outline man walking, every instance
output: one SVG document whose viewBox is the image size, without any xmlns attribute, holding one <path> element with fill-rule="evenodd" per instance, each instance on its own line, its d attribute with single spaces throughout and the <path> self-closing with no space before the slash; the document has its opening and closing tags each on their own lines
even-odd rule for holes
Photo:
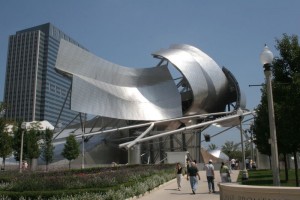
<svg viewBox="0 0 300 200">
<path fill-rule="evenodd" d="M 198 176 L 199 181 L 200 180 L 200 176 L 198 172 L 198 169 L 195 163 L 196 162 L 191 162 L 191 166 L 188 168 L 187 173 L 187 180 L 190 180 L 190 183 L 193 194 L 195 194 L 196 191 L 198 187 L 198 181 L 196 176 Z"/>
<path fill-rule="evenodd" d="M 207 178 L 208 184 L 209 193 L 213 192 L 214 194 L 215 192 L 214 180 L 215 176 L 214 171 L 214 167 L 212 163 L 212 160 L 210 159 L 208 164 L 205 165 L 206 174 Z"/>
</svg>

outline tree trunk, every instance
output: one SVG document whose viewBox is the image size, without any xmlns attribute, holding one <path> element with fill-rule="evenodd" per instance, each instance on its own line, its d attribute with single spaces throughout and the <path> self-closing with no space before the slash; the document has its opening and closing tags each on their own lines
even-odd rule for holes
<svg viewBox="0 0 300 200">
<path fill-rule="evenodd" d="M 2 161 L 3 165 L 2 167 L 1 165 L 1 170 L 5 170 L 5 162 L 6 158 L 4 156 Z"/>
<path fill-rule="evenodd" d="M 49 171 L 48 166 L 48 162 L 46 160 L 46 172 L 48 172 Z"/>
<path fill-rule="evenodd" d="M 299 186 L 298 171 L 298 164 L 297 159 L 298 161 L 297 157 L 297 153 L 295 150 L 293 153 L 294 158 L 295 170 L 296 185 L 298 188 Z"/>
<path fill-rule="evenodd" d="M 287 155 L 288 154 L 284 153 L 284 157 L 285 169 L 285 181 L 287 182 L 289 179 L 288 174 L 288 170 L 287 159 Z"/>
<path fill-rule="evenodd" d="M 37 158 L 32 158 L 30 161 L 31 165 L 30 163 L 30 170 L 32 171 L 36 171 L 38 166 Z"/>
</svg>

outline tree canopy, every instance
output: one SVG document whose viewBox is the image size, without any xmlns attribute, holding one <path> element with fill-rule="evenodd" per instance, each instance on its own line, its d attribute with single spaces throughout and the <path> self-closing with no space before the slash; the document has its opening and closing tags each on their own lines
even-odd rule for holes
<svg viewBox="0 0 300 200">
<path fill-rule="evenodd" d="M 55 148 L 52 142 L 53 134 L 54 134 L 52 130 L 46 129 L 46 130 L 43 134 L 43 142 L 41 150 L 42 151 L 41 154 L 42 159 L 46 162 L 46 171 L 48 171 L 48 164 L 52 162 L 53 161 L 54 151 Z"/>
<path fill-rule="evenodd" d="M 5 113 L 6 106 L 4 103 L 0 102 L 0 157 L 2 157 L 3 168 L 5 169 L 5 161 L 8 156 L 12 153 L 13 149 L 13 137 L 8 133 L 7 126 L 8 125 L 6 120 L 3 117 L 4 111 Z"/>
<path fill-rule="evenodd" d="M 76 139 L 74 135 L 69 135 L 66 140 L 66 142 L 64 146 L 64 148 L 62 152 L 62 156 L 68 160 L 69 160 L 69 167 L 70 169 L 70 165 L 71 161 L 75 159 L 79 156 L 80 152 L 80 146 Z"/>
<path fill-rule="evenodd" d="M 275 113 L 275 119 L 277 138 L 278 149 L 280 153 L 291 153 L 300 149 L 300 123 L 299 125 L 300 117 L 300 75 L 300 47 L 298 41 L 298 37 L 294 35 L 290 36 L 284 33 L 282 39 L 276 39 L 276 48 L 279 52 L 279 56 L 274 58 L 272 71 L 273 75 L 273 97 Z M 270 155 L 270 145 L 267 143 L 270 136 L 270 132 L 268 120 L 268 112 L 266 87 L 262 87 L 262 95 L 261 102 L 256 109 L 257 113 L 257 116 L 254 123 L 253 130 L 256 139 L 255 142 L 260 152 L 265 154 Z"/>
<path fill-rule="evenodd" d="M 226 141 L 222 147 L 221 149 L 223 153 L 224 153 L 229 156 L 230 159 L 234 158 L 235 159 L 237 158 L 241 160 L 242 154 L 240 149 L 239 148 L 239 144 L 237 144 L 232 141 Z"/>
<path fill-rule="evenodd" d="M 295 156 L 300 149 L 300 100 L 300 48 L 298 40 L 298 36 L 294 35 L 289 36 L 284 33 L 281 39 L 276 39 L 276 48 L 279 52 L 279 56 L 275 57 L 273 63 L 272 72 L 273 76 L 272 81 L 272 86 L 275 115 L 276 132 L 277 140 L 278 152 L 284 154 L 292 154 Z M 270 134 L 268 114 L 267 97 L 266 88 L 262 87 L 262 95 L 261 102 L 256 109 L 257 113 L 257 116 L 254 121 L 253 132 L 256 138 L 255 142 L 260 152 L 271 156 L 270 145 L 267 140 L 270 138 Z M 297 159 L 294 159 L 296 169 L 298 168 Z M 298 180 L 297 169 L 296 171 L 296 176 Z M 299 185 L 298 181 L 296 181 L 297 185 Z"/>
<path fill-rule="evenodd" d="M 0 118 L 0 157 L 2 157 L 3 161 L 3 168 L 5 168 L 5 159 L 12 153 L 13 149 L 13 138 L 8 132 L 6 128 L 6 121 L 2 118 Z"/>
<path fill-rule="evenodd" d="M 211 143 L 210 145 L 209 143 L 208 150 L 217 150 L 218 148 L 219 147 L 215 144 Z"/>
<path fill-rule="evenodd" d="M 281 152 L 286 153 L 296 152 L 300 150 L 300 127 L 299 123 L 300 119 L 300 83 L 300 47 L 298 41 L 298 37 L 294 35 L 290 36 L 284 34 L 282 39 L 276 39 L 277 44 L 276 47 L 279 50 L 280 56 L 275 58 L 273 71 L 274 77 L 275 86 L 273 90 L 276 104 L 276 127 L 278 134 L 278 145 Z"/>
</svg>

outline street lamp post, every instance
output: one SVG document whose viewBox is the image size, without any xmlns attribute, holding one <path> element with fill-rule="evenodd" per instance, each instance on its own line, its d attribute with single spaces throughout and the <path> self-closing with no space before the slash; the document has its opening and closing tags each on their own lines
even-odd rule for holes
<svg viewBox="0 0 300 200">
<path fill-rule="evenodd" d="M 84 121 L 82 123 L 82 159 L 81 168 L 84 169 L 85 167 L 85 143 L 84 145 L 85 141 L 85 128 L 86 118 L 86 114 L 84 114 Z"/>
<path fill-rule="evenodd" d="M 250 141 L 249 139 L 250 143 L 250 154 L 251 152 L 250 156 L 253 161 L 255 161 L 254 149 L 253 144 L 254 143 L 253 132 L 251 129 L 252 123 L 250 126 L 250 129 L 247 129 L 243 132 L 248 133 L 246 132 L 250 133 Z"/>
<path fill-rule="evenodd" d="M 254 156 L 255 158 L 254 153 L 253 140 L 253 134 L 252 130 L 249 130 L 249 131 L 251 135 L 251 158 L 254 162 L 255 161 Z"/>
<path fill-rule="evenodd" d="M 242 173 L 242 180 L 247 180 L 248 178 L 248 174 L 245 163 L 245 153 L 244 144 L 243 133 L 242 124 L 243 116 L 243 112 L 240 108 L 237 112 L 237 113 L 239 116 L 239 124 L 241 140 L 242 156 L 242 167 L 241 165 Z"/>
<path fill-rule="evenodd" d="M 276 130 L 275 119 L 273 101 L 272 87 L 271 78 L 271 64 L 274 58 L 273 54 L 266 45 L 265 46 L 261 54 L 260 53 L 260 58 L 264 68 L 264 72 L 266 79 L 267 90 L 268 106 L 269 121 L 270 131 L 270 137 L 269 142 L 271 145 L 271 152 L 272 160 L 271 165 L 272 163 L 273 182 L 273 186 L 280 186 L 279 167 L 278 155 L 277 144 Z"/>
</svg>

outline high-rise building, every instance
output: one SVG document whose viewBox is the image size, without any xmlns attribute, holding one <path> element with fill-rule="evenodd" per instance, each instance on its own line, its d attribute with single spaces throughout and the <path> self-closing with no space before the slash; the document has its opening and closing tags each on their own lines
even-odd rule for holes
<svg viewBox="0 0 300 200">
<path fill-rule="evenodd" d="M 66 125 L 79 113 L 70 110 L 70 95 L 71 79 L 58 73 L 55 68 L 56 59 L 60 41 L 62 39 L 66 40 L 83 48 L 83 47 L 70 37 L 54 26 L 49 23 L 41 25 L 19 31 L 14 35 L 9 36 L 7 59 L 6 78 L 5 82 L 4 101 L 8 106 L 4 116 L 8 119 L 26 121 L 38 121 L 47 120 L 53 125 L 59 124 Z"/>
</svg>

